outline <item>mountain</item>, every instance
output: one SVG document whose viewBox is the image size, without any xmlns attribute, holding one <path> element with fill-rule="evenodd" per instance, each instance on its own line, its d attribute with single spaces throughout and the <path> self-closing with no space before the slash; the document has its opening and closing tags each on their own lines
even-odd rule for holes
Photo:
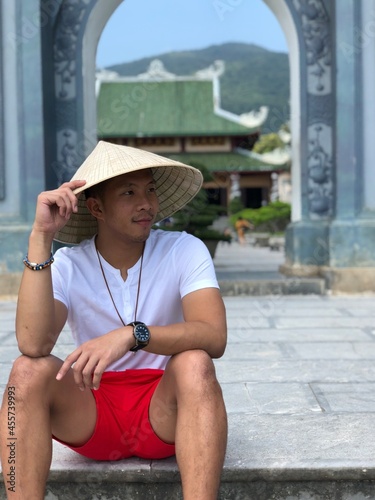
<svg viewBox="0 0 375 500">
<path fill-rule="evenodd" d="M 216 60 L 223 60 L 225 64 L 225 73 L 220 77 L 221 99 L 221 107 L 236 114 L 246 113 L 252 110 L 258 110 L 260 106 L 265 105 L 269 107 L 269 115 L 262 131 L 264 133 L 278 130 L 282 124 L 289 120 L 289 98 L 290 90 L 288 53 L 273 52 L 253 44 L 237 43 L 226 43 L 221 45 L 213 45 L 203 49 L 188 51 L 171 52 L 126 63 L 111 66 L 105 69 L 114 70 L 122 76 L 135 76 L 146 71 L 151 61 L 157 59 L 162 61 L 167 71 L 183 76 L 191 75 L 197 71 L 208 67 Z"/>
</svg>

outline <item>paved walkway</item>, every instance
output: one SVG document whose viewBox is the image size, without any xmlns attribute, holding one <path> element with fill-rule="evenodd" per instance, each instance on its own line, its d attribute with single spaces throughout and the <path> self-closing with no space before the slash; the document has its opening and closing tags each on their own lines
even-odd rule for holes
<svg viewBox="0 0 375 500">
<path fill-rule="evenodd" d="M 258 297 L 244 296 L 225 297 L 229 330 L 229 340 L 226 353 L 222 359 L 216 361 L 217 373 L 222 386 L 229 416 L 229 443 L 223 478 L 224 482 L 245 480 L 252 483 L 253 494 L 226 495 L 220 498 L 255 499 L 354 499 L 375 498 L 375 484 L 361 480 L 375 480 L 375 295 L 339 296 L 315 295 L 271 295 Z M 233 245 L 219 248 L 215 261 L 218 273 L 244 273 L 256 268 L 258 273 L 277 273 L 277 268 L 283 259 L 282 254 L 264 249 L 238 248 Z M 14 338 L 15 300 L 4 301 L 0 302 L 0 384 L 3 389 L 13 360 L 18 354 Z M 93 470 L 93 464 L 56 445 L 53 469 L 56 478 L 68 469 L 78 470 L 85 474 Z M 55 350 L 56 355 L 65 356 L 72 348 L 70 333 L 66 331 Z M 174 471 L 175 465 L 173 460 L 153 463 L 152 472 L 162 474 L 169 465 Z M 94 470 L 108 479 L 108 471 L 98 467 Z M 112 472 L 123 470 L 124 464 L 113 464 Z M 337 492 L 345 486 L 345 491 L 340 497 Z M 332 481 L 339 481 L 333 490 Z M 140 467 L 139 460 L 133 468 Z"/>
<path fill-rule="evenodd" d="M 276 295 L 311 294 L 325 294 L 325 287 L 324 280 L 320 278 L 288 278 L 279 272 L 279 267 L 285 260 L 283 251 L 274 251 L 267 247 L 256 247 L 249 243 L 244 247 L 235 242 L 230 244 L 221 242 L 218 246 L 214 261 L 217 275 L 223 296 L 245 295 L 250 296 Z M 249 236 L 248 242 L 252 241 Z"/>
<path fill-rule="evenodd" d="M 279 266 L 284 263 L 284 254 L 280 251 L 273 251 L 266 247 L 255 247 L 249 243 L 245 246 L 241 246 L 237 242 L 227 243 L 220 242 L 217 248 L 214 259 L 217 276 L 219 280 L 242 280 L 246 279 L 261 280 L 277 279 L 278 280 L 285 280 L 284 276 L 278 272 Z"/>
</svg>

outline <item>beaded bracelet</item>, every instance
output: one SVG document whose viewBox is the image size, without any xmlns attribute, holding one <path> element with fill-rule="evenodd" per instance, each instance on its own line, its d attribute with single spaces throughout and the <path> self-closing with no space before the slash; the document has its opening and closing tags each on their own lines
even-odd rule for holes
<svg viewBox="0 0 375 500">
<path fill-rule="evenodd" d="M 37 271 L 42 270 L 50 266 L 54 261 L 54 259 L 52 253 L 51 254 L 48 260 L 47 260 L 43 263 L 34 263 L 29 261 L 27 254 L 26 256 L 23 260 L 24 265 L 28 268 L 34 271 Z"/>
</svg>

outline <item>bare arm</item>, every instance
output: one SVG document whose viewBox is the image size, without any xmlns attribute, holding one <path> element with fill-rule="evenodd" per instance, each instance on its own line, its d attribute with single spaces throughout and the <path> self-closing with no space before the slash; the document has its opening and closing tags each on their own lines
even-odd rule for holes
<svg viewBox="0 0 375 500">
<path fill-rule="evenodd" d="M 35 271 L 25 268 L 22 278 L 18 298 L 16 318 L 16 332 L 19 349 L 22 353 L 32 357 L 46 356 L 50 353 L 60 332 L 66 321 L 67 313 L 65 306 L 53 298 L 51 271 L 50 267 L 39 271 Z M 53 238 L 56 232 L 64 226 L 72 213 L 76 211 L 77 199 L 72 190 L 83 185 L 85 181 L 76 181 L 66 183 L 56 190 L 42 193 L 38 196 L 35 220 L 29 240 L 28 256 L 29 262 L 43 263 L 50 257 Z"/>
<path fill-rule="evenodd" d="M 185 322 L 164 326 L 148 326 L 151 333 L 151 341 L 145 350 L 156 354 L 171 355 L 188 350 L 197 349 L 205 350 L 212 358 L 223 356 L 226 344 L 227 334 L 225 308 L 219 290 L 212 288 L 207 288 L 190 293 L 182 300 L 184 318 Z M 77 384 L 83 391 L 86 387 L 98 389 L 102 374 L 109 365 L 123 356 L 134 346 L 133 327 L 127 326 L 112 331 L 98 338 L 86 342 L 80 346 L 67 357 L 56 378 L 62 379 L 74 363 L 74 376 Z"/>
<path fill-rule="evenodd" d="M 155 326 L 150 326 L 151 338 L 150 342 L 145 350 L 158 354 L 171 355 L 184 351 L 194 349 L 200 349 L 204 350 L 213 358 L 217 358 L 222 356 L 226 347 L 227 333 L 226 317 L 224 305 L 219 290 L 215 288 L 206 288 L 190 293 L 184 297 L 182 303 L 185 322 L 161 327 Z"/>
</svg>

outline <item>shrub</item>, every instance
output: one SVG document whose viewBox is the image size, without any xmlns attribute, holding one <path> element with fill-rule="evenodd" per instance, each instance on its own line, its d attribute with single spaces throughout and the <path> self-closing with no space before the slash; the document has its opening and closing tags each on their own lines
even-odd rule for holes
<svg viewBox="0 0 375 500">
<path fill-rule="evenodd" d="M 245 209 L 231 216 L 230 219 L 233 226 L 239 215 L 252 223 L 258 231 L 262 231 L 274 233 L 284 231 L 289 223 L 291 218 L 291 208 L 290 204 L 278 201 L 277 201 L 256 209 Z"/>
<path fill-rule="evenodd" d="M 202 188 L 193 200 L 173 215 L 172 219 L 173 223 L 168 229 L 174 230 L 185 231 L 196 236 L 201 239 L 212 239 L 217 240 L 230 241 L 231 238 L 228 234 L 209 228 L 221 213 L 226 213 L 226 208 L 221 206 L 208 203 L 208 196 L 206 190 Z M 201 164 L 193 164 L 193 166 L 199 169 L 203 175 L 204 181 L 208 181 L 212 179 L 210 172 Z"/>
<path fill-rule="evenodd" d="M 285 145 L 277 133 L 271 133 L 260 136 L 259 140 L 254 144 L 253 150 L 255 153 L 262 154 L 270 152 L 276 149 L 285 147 Z"/>
<path fill-rule="evenodd" d="M 230 215 L 231 214 L 235 214 L 243 210 L 244 208 L 244 206 L 240 198 L 241 197 L 235 197 L 230 201 L 228 209 Z"/>
</svg>

